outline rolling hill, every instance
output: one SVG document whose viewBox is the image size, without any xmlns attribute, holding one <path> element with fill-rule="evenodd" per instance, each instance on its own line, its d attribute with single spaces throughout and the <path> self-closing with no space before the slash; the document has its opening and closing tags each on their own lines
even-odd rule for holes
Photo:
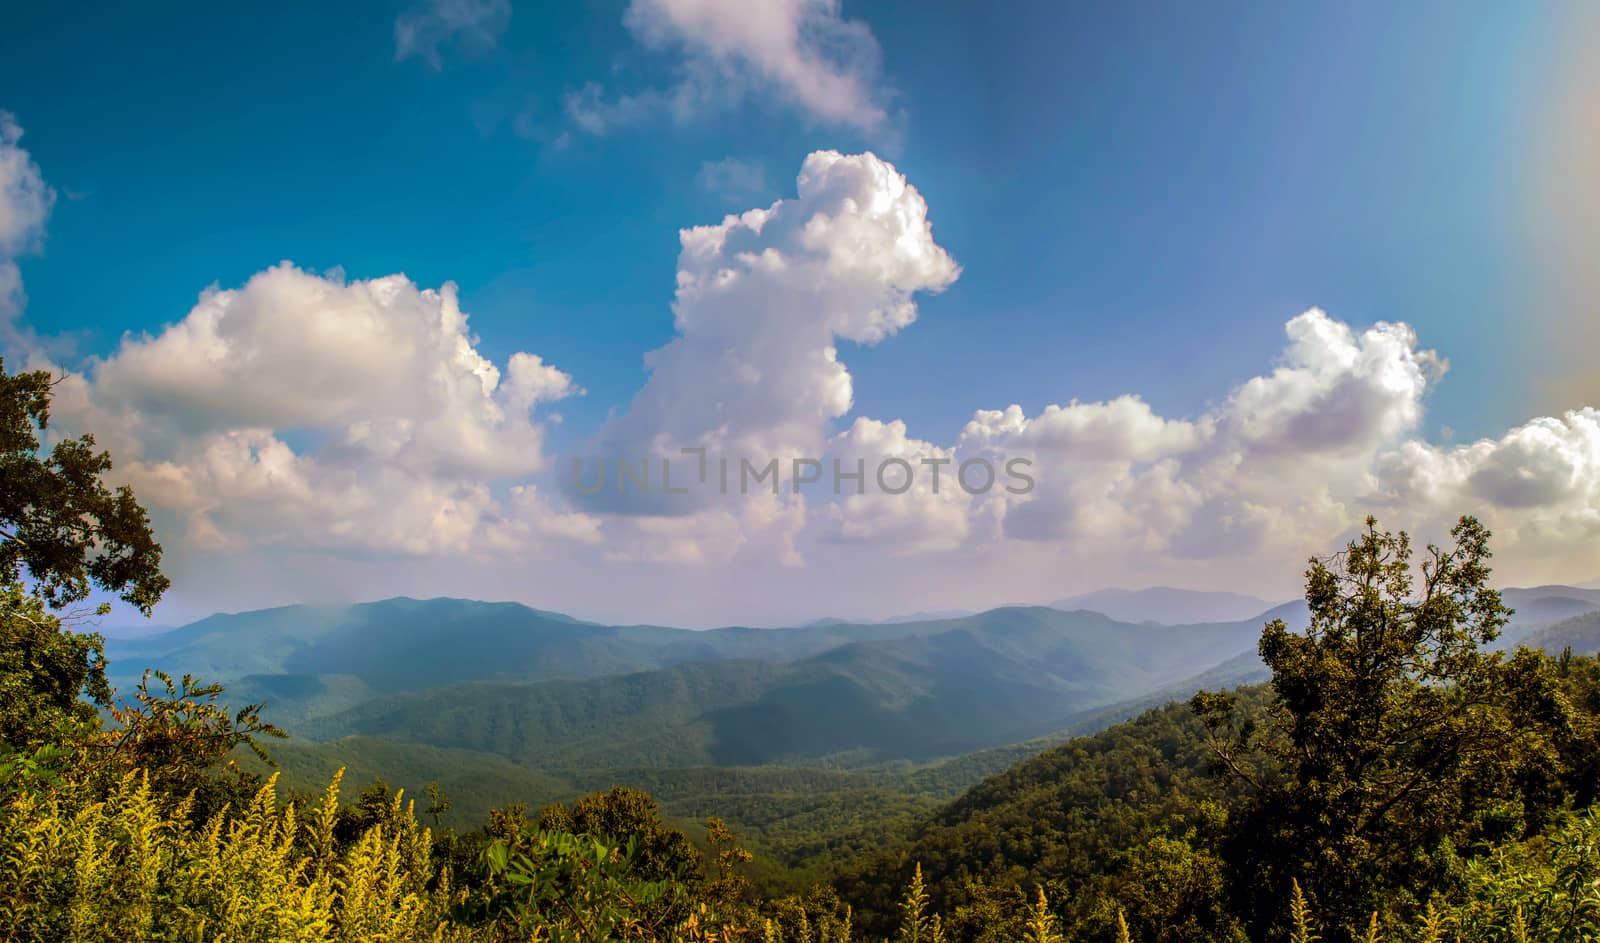
<svg viewBox="0 0 1600 943">
<path fill-rule="evenodd" d="M 517 801 L 533 808 L 619 785 L 648 790 L 675 824 L 693 833 L 707 814 L 724 817 L 757 856 L 757 869 L 771 885 L 800 891 L 845 861 L 861 861 L 906 838 L 942 808 L 975 785 L 1078 738 L 1091 737 L 1143 713 L 1184 700 L 1199 687 L 1230 687 L 1237 681 L 1260 680 L 1264 670 L 1252 653 L 1245 653 L 1202 675 L 1179 681 L 1158 692 L 1077 715 L 1059 729 L 1028 740 L 929 761 L 895 760 L 870 765 L 619 767 L 583 768 L 530 767 L 491 753 L 359 734 L 325 742 L 297 739 L 267 744 L 289 790 L 317 794 L 337 769 L 346 768 L 345 784 L 352 793 L 379 779 L 417 797 L 428 784 L 438 784 L 453 801 L 444 823 L 461 830 L 482 822 L 490 808 Z M 262 773 L 267 771 L 252 755 L 241 752 L 240 761 Z"/>
<path fill-rule="evenodd" d="M 1575 617 L 1556 622 L 1530 634 L 1523 641 L 1527 646 L 1541 648 L 1551 654 L 1558 654 L 1564 649 L 1570 647 L 1575 654 L 1593 656 L 1600 654 L 1600 608 Z"/>
<path fill-rule="evenodd" d="M 923 869 L 934 904 L 947 908 L 972 903 L 972 881 L 979 880 L 1026 895 L 1047 882 L 1067 905 L 1067 917 L 1074 922 L 1091 917 L 1088 905 L 1105 895 L 1115 870 L 1106 867 L 1107 861 L 1124 861 L 1125 851 L 1147 834 L 1181 834 L 1204 823 L 1209 804 L 1223 797 L 1226 788 L 1208 772 L 1211 754 L 1199 722 L 1184 703 L 1154 707 L 1134 718 L 1048 749 L 980 782 L 913 829 L 905 838 L 857 862 L 839 883 L 844 898 L 858 905 L 862 925 L 882 935 L 893 931 L 892 905 L 915 863 Z M 1250 712 L 1265 704 L 1266 690 L 1259 687 L 1240 689 L 1241 707 Z"/>
<path fill-rule="evenodd" d="M 367 732 L 382 711 L 405 711 L 406 698 L 440 707 L 503 695 L 522 705 L 524 724 L 543 716 L 534 704 L 572 699 L 541 723 L 550 735 L 583 736 L 582 725 L 656 711 L 655 737 L 691 720 L 702 721 L 700 759 L 744 755 L 739 730 L 778 723 L 813 741 L 829 722 L 818 710 L 846 704 L 878 717 L 872 705 L 885 698 L 894 717 L 880 716 L 877 741 L 905 738 L 898 724 L 920 724 L 925 732 L 911 739 L 948 752 L 1030 736 L 1089 706 L 1123 701 L 1200 671 L 1252 646 L 1266 615 L 1241 622 L 1172 626 L 1132 625 L 1088 611 L 1065 612 L 1043 607 L 1009 607 L 957 618 L 872 624 L 830 622 L 780 630 L 737 627 L 695 631 L 647 625 L 605 626 L 511 603 L 400 599 L 343 607 L 295 606 L 208 618 L 159 636 L 106 643 L 114 682 L 126 688 L 146 666 L 225 682 L 236 701 L 268 701 L 270 718 L 296 731 Z M 933 732 L 948 723 L 967 726 L 939 740 Z M 523 686 L 557 681 L 574 683 L 523 691 Z M 760 667 L 810 663 L 782 673 Z M 978 740 L 975 731 L 988 722 L 996 729 Z M 799 752 L 807 756 L 826 745 L 816 741 Z M 720 662 L 744 662 L 719 668 L 689 667 Z M 704 737 L 712 726 L 720 755 Z"/>
<path fill-rule="evenodd" d="M 1221 657 L 1249 651 L 1260 631 L 1257 621 L 1173 627 L 1119 623 L 1095 613 L 1015 606 L 957 620 L 918 624 L 901 637 L 851 642 L 793 661 L 734 658 L 688 662 L 654 670 L 596 678 L 529 683 L 473 682 L 384 695 L 307 721 L 300 729 L 308 737 L 375 736 L 492 753 L 519 763 L 550 767 L 748 765 L 839 760 L 858 764 L 953 755 L 1036 737 L 1062 727 L 1086 711 L 1145 696 L 1218 665 Z M 816 643 L 769 646 L 768 651 L 802 651 Z"/>
<path fill-rule="evenodd" d="M 293 740 L 271 746 L 291 787 L 314 791 L 340 766 L 348 767 L 351 789 L 380 778 L 415 793 L 436 782 L 455 798 L 457 826 L 475 825 L 490 806 L 518 800 L 534 806 L 621 784 L 649 789 L 681 824 L 715 809 L 743 832 L 766 861 L 801 874 L 869 851 L 930 815 L 939 802 L 1018 762 L 1205 686 L 1219 687 L 1260 676 L 1254 646 L 1263 622 L 1276 616 L 1303 625 L 1304 605 L 1294 604 L 1242 621 L 1171 626 L 1125 623 L 1092 611 L 1013 606 L 969 615 L 873 624 L 832 621 L 783 630 L 731 627 L 697 632 L 649 625 L 605 626 L 509 603 L 400 599 L 343 607 L 291 607 L 211 617 L 162 635 L 108 642 L 114 673 L 124 680 L 148 664 L 225 681 L 231 701 L 266 700 L 268 718 L 291 729 Z"/>
</svg>

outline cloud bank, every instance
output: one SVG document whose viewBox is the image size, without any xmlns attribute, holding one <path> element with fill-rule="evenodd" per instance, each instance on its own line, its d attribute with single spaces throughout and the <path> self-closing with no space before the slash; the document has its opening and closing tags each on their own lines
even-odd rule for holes
<svg viewBox="0 0 1600 943">
<path fill-rule="evenodd" d="M 1440 446 L 1421 437 L 1428 396 L 1449 367 L 1402 322 L 1354 326 L 1313 307 L 1288 319 L 1280 356 L 1191 414 L 1161 415 L 1135 392 L 1103 401 L 1064 400 L 1031 413 L 1014 404 L 978 402 L 955 441 L 937 442 L 855 400 L 849 352 L 913 328 L 925 299 L 959 285 L 961 267 L 937 241 L 925 199 L 891 164 L 873 155 L 817 151 L 802 162 L 793 196 L 683 232 L 672 304 L 676 338 L 646 358 L 651 374 L 631 403 L 582 442 L 586 455 L 681 458 L 683 448 L 869 469 L 864 486 L 795 488 L 787 465 L 779 489 L 673 498 L 575 491 L 545 441 L 552 405 L 581 392 L 579 379 L 527 351 L 495 364 L 481 354 L 453 285 L 424 287 L 399 274 L 364 281 L 277 264 L 236 287 L 208 289 L 170 325 L 71 368 L 58 390 L 57 421 L 64 431 L 92 430 L 118 459 L 118 472 L 152 508 L 179 572 L 179 590 L 224 602 L 254 581 L 291 600 L 305 592 L 271 563 L 296 554 L 353 597 L 398 590 L 375 567 L 403 575 L 407 591 L 513 596 L 539 603 L 623 616 L 713 620 L 713 613 L 788 613 L 866 598 L 890 609 L 985 605 L 1107 583 L 1204 582 L 1270 594 L 1292 591 L 1304 556 L 1333 549 L 1366 514 L 1435 537 L 1460 513 L 1479 514 L 1496 533 L 1502 576 L 1526 581 L 1590 579 L 1600 564 L 1600 412 L 1589 406 L 1538 418 L 1480 442 Z M 11 123 L 0 127 L 0 262 L 37 247 L 52 197 Z M 1031 490 L 953 488 L 962 463 L 1028 461 Z M 892 495 L 874 484 L 869 470 L 892 458 L 917 471 L 913 486 Z M 1004 375 L 983 384 L 1003 395 Z"/>
</svg>

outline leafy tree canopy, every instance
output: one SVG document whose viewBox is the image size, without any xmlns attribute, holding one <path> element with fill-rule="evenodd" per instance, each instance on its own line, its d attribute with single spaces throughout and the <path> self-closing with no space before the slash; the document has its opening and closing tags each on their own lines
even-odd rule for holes
<svg viewBox="0 0 1600 943">
<path fill-rule="evenodd" d="M 1237 830 L 1227 852 L 1247 914 L 1266 920 L 1297 878 L 1329 919 L 1350 928 L 1362 923 L 1380 903 L 1418 905 L 1448 878 L 1458 851 L 1522 835 L 1545 820 L 1559 802 L 1559 746 L 1572 732 L 1573 718 L 1552 663 L 1526 648 L 1512 655 L 1487 650 L 1511 614 L 1488 582 L 1489 532 L 1475 519 L 1465 516 L 1453 527 L 1450 547 L 1427 546 L 1418 566 L 1407 534 L 1382 531 L 1370 517 L 1365 532 L 1332 560 L 1313 560 L 1306 575 L 1311 621 L 1306 633 L 1292 633 L 1281 620 L 1268 624 L 1258 646 L 1277 696 L 1263 724 L 1235 718 L 1231 695 L 1200 693 L 1191 703 L 1209 727 L 1220 766 L 1255 789 L 1234 819 Z"/>
<path fill-rule="evenodd" d="M 160 570 L 161 548 L 152 535 L 146 512 L 126 485 L 110 490 L 101 477 L 113 466 L 108 453 L 96 450 L 93 435 L 61 439 L 46 455 L 39 439 L 48 426 L 53 382 L 43 370 L 8 375 L 0 359 L 0 583 L 17 583 L 25 573 L 48 606 L 58 609 L 87 598 L 94 587 L 116 595 L 148 616 L 170 583 Z"/>
</svg>

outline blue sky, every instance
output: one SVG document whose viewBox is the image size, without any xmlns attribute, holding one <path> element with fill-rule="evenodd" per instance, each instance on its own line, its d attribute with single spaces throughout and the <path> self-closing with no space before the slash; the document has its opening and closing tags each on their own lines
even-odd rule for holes
<svg viewBox="0 0 1600 943">
<path fill-rule="evenodd" d="M 1135 393 L 1160 417 L 1196 422 L 1283 360 L 1286 322 L 1315 305 L 1359 333 L 1379 321 L 1404 322 L 1449 364 L 1404 435 L 1445 450 L 1587 402 L 1551 402 L 1538 382 L 1561 303 L 1542 291 L 1541 153 L 1579 8 L 1558 5 L 1326 4 L 799 3 L 802 29 L 836 31 L 812 67 L 855 82 L 856 101 L 819 98 L 744 47 L 703 38 L 675 3 L 451 3 L 334 9 L 319 4 L 223 9 L 177 4 L 12 10 L 0 43 L 0 101 L 56 199 L 38 243 L 17 257 L 28 302 L 17 318 L 53 362 L 91 377 L 126 332 L 157 334 L 185 317 L 208 285 L 234 290 L 279 261 L 357 281 L 401 272 L 424 288 L 455 281 L 481 356 L 501 365 L 516 351 L 534 352 L 586 391 L 563 399 L 542 430 L 550 454 L 583 447 L 646 386 L 645 354 L 671 342 L 680 230 L 791 196 L 805 155 L 824 149 L 877 153 L 921 193 L 937 244 L 961 267 L 958 280 L 917 294 L 916 323 L 875 345 L 840 340 L 855 399 L 825 430 L 837 434 L 861 416 L 903 420 L 911 437 L 951 444 L 977 410 L 1105 401 Z M 928 608 L 914 582 L 893 578 L 882 608 Z M 995 592 L 1063 596 L 1034 574 Z M 284 423 L 279 437 L 301 448 L 319 433 Z M 424 41 L 407 49 L 396 24 L 422 24 Z M 361 596 L 389 586 L 352 576 L 347 591 Z M 583 103 L 609 108 L 605 128 L 585 119 Z M 715 615 L 769 614 L 747 600 Z M 463 10 L 479 15 L 468 29 L 441 26 Z M 1084 577 L 1137 585 L 1140 573 Z M 700 613 L 687 601 L 674 614 L 692 622 Z M 1050 572 L 1009 561 L 1007 572 Z M 1153 571 L 1183 582 L 1181 567 Z"/>
</svg>

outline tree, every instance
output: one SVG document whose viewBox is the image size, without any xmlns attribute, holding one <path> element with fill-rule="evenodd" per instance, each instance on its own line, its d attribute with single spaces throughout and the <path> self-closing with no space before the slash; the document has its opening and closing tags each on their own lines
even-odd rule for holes
<svg viewBox="0 0 1600 943">
<path fill-rule="evenodd" d="M 1444 879 L 1460 847 L 1521 834 L 1543 816 L 1541 779 L 1558 764 L 1551 738 L 1570 723 L 1553 670 L 1541 656 L 1523 649 L 1511 657 L 1483 648 L 1497 637 L 1510 614 L 1488 582 L 1489 533 L 1477 520 L 1464 516 L 1452 530 L 1451 548 L 1427 547 L 1416 576 L 1408 535 L 1381 531 L 1370 517 L 1364 533 L 1330 561 L 1313 560 L 1306 576 L 1311 622 L 1305 633 L 1291 632 L 1281 619 L 1266 625 L 1258 650 L 1272 673 L 1276 699 L 1262 728 L 1234 721 L 1232 696 L 1200 692 L 1191 705 L 1207 724 L 1220 768 L 1254 786 L 1254 794 L 1239 815 L 1227 857 L 1258 934 L 1298 879 L 1323 917 L 1329 939 L 1348 939 L 1377 909 L 1413 906 Z"/>
<path fill-rule="evenodd" d="M 0 583 L 17 583 L 26 575 L 50 608 L 59 609 L 87 598 L 93 587 L 118 596 L 148 616 L 170 583 L 160 570 L 161 548 L 152 536 L 146 512 L 126 485 L 111 491 L 101 477 L 113 467 L 108 453 L 96 450 L 93 435 L 61 439 L 47 455 L 41 453 L 40 435 L 48 428 L 53 382 L 42 370 L 8 376 L 0 359 Z"/>
<path fill-rule="evenodd" d="M 196 810 L 203 816 L 228 801 L 246 798 L 259 786 L 258 777 L 243 770 L 233 758 L 236 748 L 245 747 L 270 766 L 270 758 L 258 742 L 257 737 L 286 738 L 285 732 L 261 719 L 262 704 L 249 704 L 230 713 L 220 702 L 224 688 L 186 674 L 177 682 L 163 671 L 147 671 L 129 699 L 110 706 L 109 713 L 116 727 L 100 734 L 92 745 L 90 771 L 138 769 L 148 776 L 153 787 L 177 796 L 197 794 Z M 232 778 L 212 775 L 220 771 L 230 772 Z M 150 684 L 153 676 L 159 687 Z"/>
<path fill-rule="evenodd" d="M 58 612 L 86 598 L 93 587 L 116 594 L 147 615 L 169 584 L 160 571 L 161 548 L 152 537 L 145 511 L 126 487 L 110 491 L 100 477 L 112 467 L 108 454 L 95 451 L 92 436 L 61 440 L 47 456 L 41 455 L 39 436 L 48 428 L 52 380 L 42 371 L 8 375 L 0 359 L 0 746 L 15 752 L 69 739 L 96 726 L 98 708 L 110 707 L 111 692 L 106 679 L 102 640 L 97 634 L 73 632 Z M 24 576 L 33 583 L 31 593 L 23 584 Z M 68 612 L 67 623 L 80 613 Z"/>
<path fill-rule="evenodd" d="M 110 490 L 101 477 L 113 467 L 108 453 L 96 450 L 92 435 L 61 439 L 46 456 L 39 441 L 49 425 L 53 381 L 42 371 L 7 375 L 0 360 L 0 634 L 0 752 L 16 755 L 49 747 L 83 751 L 76 772 L 83 779 L 103 774 L 112 783 L 128 768 L 140 768 L 156 787 L 180 794 L 203 792 L 198 808 L 220 788 L 233 788 L 211 804 L 219 804 L 251 783 L 248 776 L 227 785 L 207 775 L 227 758 L 241 744 L 261 753 L 255 737 L 283 735 L 260 718 L 260 704 L 229 714 L 217 703 L 223 688 L 185 675 L 179 684 L 157 672 L 164 691 L 142 682 L 129 702 L 113 705 L 100 635 L 71 630 L 77 611 L 61 612 L 98 590 L 116 595 L 148 616 L 170 583 L 160 570 L 161 547 L 153 538 L 147 514 L 127 486 Z M 107 710 L 116 728 L 99 731 L 100 709 Z"/>
<path fill-rule="evenodd" d="M 26 592 L 20 584 L 0 585 L 0 746 L 16 751 L 32 751 L 47 743 L 69 740 L 92 729 L 97 721 L 96 706 L 109 706 L 111 694 L 105 675 L 101 641 L 98 635 L 71 632 L 63 628 L 58 618 L 47 611 L 40 599 Z"/>
</svg>

